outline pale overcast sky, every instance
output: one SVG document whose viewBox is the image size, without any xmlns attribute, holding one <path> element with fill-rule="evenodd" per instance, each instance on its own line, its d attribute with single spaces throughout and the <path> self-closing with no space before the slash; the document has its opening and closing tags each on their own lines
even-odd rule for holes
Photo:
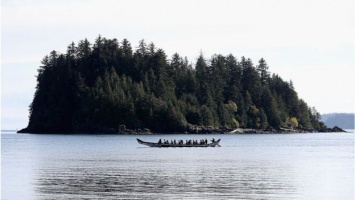
<svg viewBox="0 0 355 200">
<path fill-rule="evenodd" d="M 52 1 L 38 0 L 1 0 L 1 129 L 20 129 L 26 127 L 28 122 L 28 109 L 35 91 L 37 70 L 43 57 L 53 50 L 65 53 L 68 44 L 87 38 L 93 43 L 98 34 L 110 39 L 116 38 L 120 41 L 126 37 L 132 44 L 132 48 L 138 46 L 138 41 L 144 39 L 148 42 L 154 42 L 156 46 L 165 50 L 169 57 L 176 52 L 183 56 L 187 56 L 194 64 L 201 50 L 208 59 L 213 53 L 227 54 L 231 53 L 239 59 L 243 56 L 251 58 L 255 65 L 262 56 L 269 65 L 270 72 L 278 74 L 285 80 L 292 80 L 300 98 L 304 99 L 309 106 L 314 106 L 320 113 L 339 112 L 354 112 L 354 0 L 203 0 L 125 0 L 56 0 Z"/>
</svg>

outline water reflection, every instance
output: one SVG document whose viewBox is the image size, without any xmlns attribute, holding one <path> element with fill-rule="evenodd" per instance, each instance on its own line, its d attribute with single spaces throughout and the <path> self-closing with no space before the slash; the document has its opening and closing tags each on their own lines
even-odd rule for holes
<svg viewBox="0 0 355 200">
<path fill-rule="evenodd" d="M 239 162 L 235 161 L 223 162 L 219 160 L 200 160 L 194 161 L 188 160 L 184 162 L 175 162 L 171 160 L 156 160 L 150 162 L 146 160 L 111 160 L 100 164 L 95 161 L 81 161 L 84 167 L 73 167 L 65 168 L 61 167 L 43 168 L 37 172 L 36 189 L 38 194 L 38 198 L 45 199 L 77 199 L 81 198 L 94 199 L 284 199 L 286 194 L 294 194 L 297 192 L 292 180 L 292 171 L 289 166 L 279 165 L 271 163 Z"/>
<path fill-rule="evenodd" d="M 152 148 L 140 148 L 136 141 L 135 136 L 55 135 L 3 135 L 2 142 L 2 194 L 1 199 L 323 199 L 354 199 L 354 135 L 342 134 L 236 135 L 222 135 L 222 148 L 170 148 L 166 149 Z M 171 139 L 184 139 L 185 135 L 164 135 L 163 138 Z M 158 141 L 161 135 L 157 136 L 151 135 L 141 139 L 149 141 Z M 209 136 L 195 135 L 196 139 Z"/>
</svg>

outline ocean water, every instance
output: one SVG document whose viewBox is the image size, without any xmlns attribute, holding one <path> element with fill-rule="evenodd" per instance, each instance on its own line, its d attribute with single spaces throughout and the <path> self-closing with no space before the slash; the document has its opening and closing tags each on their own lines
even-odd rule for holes
<svg viewBox="0 0 355 200">
<path fill-rule="evenodd" d="M 161 199 L 323 199 L 354 199 L 354 133 L 275 134 L 229 135 L 141 135 L 46 135 L 16 134 L 12 132 L 1 132 L 1 199 Z M 136 137 L 146 141 L 155 142 L 159 139 L 217 139 L 221 138 L 220 147 L 210 148 L 154 148 L 146 147 L 137 143 Z"/>
</svg>

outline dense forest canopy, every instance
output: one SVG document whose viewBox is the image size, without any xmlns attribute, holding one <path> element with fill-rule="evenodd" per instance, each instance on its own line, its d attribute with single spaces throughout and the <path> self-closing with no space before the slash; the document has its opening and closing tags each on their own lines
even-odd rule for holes
<svg viewBox="0 0 355 200">
<path fill-rule="evenodd" d="M 195 65 L 175 52 L 169 59 L 163 49 L 158 48 L 152 43 L 148 44 L 141 40 L 137 48 L 133 49 L 130 42 L 126 39 L 120 42 L 116 39 L 109 39 L 99 36 L 92 45 L 87 39 L 69 45 L 66 53 L 60 53 L 53 51 L 44 58 L 38 71 L 36 91 L 30 109 L 29 125 L 27 129 L 33 132 L 98 132 L 104 130 L 117 130 L 122 124 L 131 129 L 142 128 L 148 128 L 155 132 L 177 132 L 184 131 L 191 125 L 231 128 L 250 128 L 261 129 L 287 127 L 292 127 L 302 129 L 319 129 L 324 127 L 319 114 L 314 107 L 310 108 L 296 93 L 292 81 L 288 82 L 275 74 L 270 75 L 268 63 L 262 57 L 256 65 L 248 58 L 242 57 L 238 59 L 231 54 L 224 56 L 217 53 L 207 60 L 203 54 L 199 55 Z"/>
</svg>

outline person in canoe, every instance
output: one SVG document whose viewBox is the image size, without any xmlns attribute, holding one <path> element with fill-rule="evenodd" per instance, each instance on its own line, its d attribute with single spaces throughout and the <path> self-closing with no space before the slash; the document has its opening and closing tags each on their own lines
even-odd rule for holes
<svg viewBox="0 0 355 200">
<path fill-rule="evenodd" d="M 161 139 L 159 139 L 158 144 L 161 144 L 162 143 Z"/>
</svg>

